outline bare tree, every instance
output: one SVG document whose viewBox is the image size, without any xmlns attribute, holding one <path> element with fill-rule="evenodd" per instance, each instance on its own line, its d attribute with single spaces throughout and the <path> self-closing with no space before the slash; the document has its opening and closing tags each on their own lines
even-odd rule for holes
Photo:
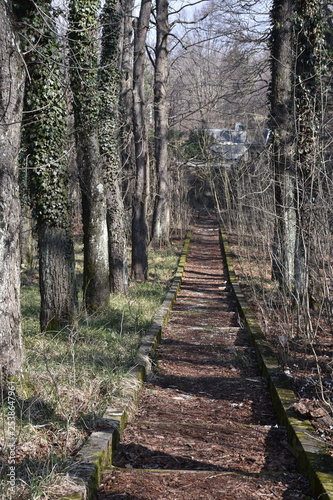
<svg viewBox="0 0 333 500">
<path fill-rule="evenodd" d="M 304 1 L 296 0 L 295 5 L 296 14 L 295 27 L 295 55 L 296 59 L 295 92 L 295 114 L 296 146 L 297 190 L 295 194 L 297 198 L 297 227 L 295 257 L 295 286 L 296 298 L 305 316 L 306 328 L 312 330 L 311 326 L 308 322 L 309 316 L 309 309 L 317 299 L 314 283 L 315 285 L 317 271 L 314 267 L 317 250 L 314 236 L 320 225 L 317 209 L 319 198 L 320 172 L 322 171 L 321 139 L 322 105 L 322 97 L 324 93 L 324 86 L 323 75 L 325 71 L 324 52 L 324 27 L 322 6 L 320 0 L 313 1 L 309 0 Z"/>
<path fill-rule="evenodd" d="M 292 18 L 294 10 L 294 0 L 276 0 L 272 8 L 271 58 L 272 70 L 271 105 L 270 127 L 272 131 L 272 162 L 274 171 L 275 187 L 276 225 L 273 250 L 273 275 L 279 282 L 288 294 L 294 294 L 294 268 L 296 237 L 295 160 L 294 112 L 293 103 L 293 80 L 294 58 L 294 45 L 292 31 Z"/>
<path fill-rule="evenodd" d="M 170 217 L 170 189 L 168 165 L 168 135 L 169 129 L 168 120 L 169 112 L 168 91 L 169 69 L 168 38 L 170 31 L 170 26 L 168 21 L 169 13 L 169 4 L 168 0 L 156 0 L 156 38 L 154 72 L 154 87 L 155 151 L 155 159 L 157 179 L 157 192 L 155 198 L 152 229 L 152 244 L 157 247 L 169 245 Z"/>
<path fill-rule="evenodd" d="M 148 141 L 146 122 L 144 83 L 146 40 L 147 33 L 149 26 L 152 3 L 151 0 L 142 0 L 139 16 L 135 21 L 134 34 L 134 57 L 133 80 L 133 126 L 135 146 L 136 174 L 136 183 L 133 198 L 132 227 L 132 277 L 138 281 L 143 281 L 146 279 L 148 270 L 148 253 L 147 249 L 148 241 L 147 210 L 147 205 L 149 190 L 149 164 Z"/>
<path fill-rule="evenodd" d="M 18 179 L 18 155 L 20 144 L 20 135 L 25 74 L 22 56 L 19 51 L 19 43 L 10 2 L 0 0 L 0 115 L 0 145 L 1 155 L 0 178 L 0 263 L 0 373 L 6 377 L 15 374 L 21 369 L 22 355 L 20 320 L 20 272 L 19 239 L 20 209 Z"/>
<path fill-rule="evenodd" d="M 122 188 L 124 195 L 125 210 L 131 210 L 132 206 L 132 197 L 135 174 L 135 153 L 133 133 L 133 18 L 134 0 L 122 0 L 121 4 L 122 8 L 122 21 L 120 41 L 120 50 L 121 91 L 120 108 L 121 119 L 120 128 L 121 156 L 123 173 L 122 178 Z"/>
<path fill-rule="evenodd" d="M 128 284 L 127 267 L 127 244 L 125 228 L 125 216 L 121 188 L 121 168 L 120 145 L 118 130 L 121 123 L 119 113 L 120 92 L 119 45 L 122 22 L 122 16 L 119 0 L 106 0 L 101 16 L 102 34 L 101 67 L 99 73 L 100 119 L 99 136 L 104 174 L 104 181 L 107 200 L 107 214 L 109 241 L 110 287 L 112 292 L 126 292 Z"/>
</svg>

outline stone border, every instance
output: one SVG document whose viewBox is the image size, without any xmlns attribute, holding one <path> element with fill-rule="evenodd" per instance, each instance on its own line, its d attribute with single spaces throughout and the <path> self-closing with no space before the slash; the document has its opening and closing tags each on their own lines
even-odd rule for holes
<svg viewBox="0 0 333 500">
<path fill-rule="evenodd" d="M 112 458 L 126 424 L 130 420 L 131 410 L 136 403 L 144 380 L 151 370 L 151 363 L 150 358 L 161 339 L 161 330 L 167 323 L 168 319 L 182 282 L 192 231 L 188 231 L 186 235 L 176 272 L 162 305 L 155 315 L 151 326 L 142 338 L 134 366 L 130 368 L 129 373 L 133 379 L 130 401 L 125 409 L 119 410 L 112 408 L 107 409 L 101 420 L 102 425 L 105 430 L 92 432 L 86 443 L 75 457 L 75 461 L 69 473 L 69 477 L 72 487 L 68 487 L 68 492 L 61 496 L 58 500 L 91 500 L 99 486 L 101 481 L 103 470 L 112 464 Z"/>
<path fill-rule="evenodd" d="M 228 272 L 228 278 L 236 297 L 239 311 L 249 331 L 251 338 L 251 342 L 255 349 L 264 376 L 268 378 L 269 386 L 274 405 L 278 415 L 280 423 L 286 427 L 289 441 L 292 447 L 299 471 L 309 479 L 312 490 L 316 497 L 324 500 L 333 499 L 333 458 L 328 451 L 324 443 L 320 442 L 309 420 L 299 418 L 299 414 L 292 409 L 292 405 L 299 401 L 291 388 L 290 381 L 279 365 L 274 352 L 268 342 L 242 292 L 232 264 L 232 254 L 225 234 L 220 227 L 221 250 L 226 260 Z"/>
</svg>

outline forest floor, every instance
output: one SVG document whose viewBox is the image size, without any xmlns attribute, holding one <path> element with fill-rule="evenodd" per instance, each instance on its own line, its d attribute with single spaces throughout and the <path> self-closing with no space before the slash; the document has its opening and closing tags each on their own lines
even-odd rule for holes
<svg viewBox="0 0 333 500">
<path fill-rule="evenodd" d="M 234 298 L 227 282 L 226 270 L 221 257 L 217 220 L 201 219 L 195 224 L 182 285 L 168 322 L 162 333 L 162 342 L 156 353 L 156 369 L 143 388 L 135 418 L 125 429 L 111 470 L 105 472 L 96 500 L 118 500 L 126 498 L 131 500 L 208 499 L 256 499 L 261 498 L 312 499 L 308 481 L 297 472 L 293 455 L 287 441 L 285 429 L 279 425 L 271 400 L 266 379 L 261 375 L 254 351 L 250 344 L 248 332 L 242 327 Z"/>
</svg>

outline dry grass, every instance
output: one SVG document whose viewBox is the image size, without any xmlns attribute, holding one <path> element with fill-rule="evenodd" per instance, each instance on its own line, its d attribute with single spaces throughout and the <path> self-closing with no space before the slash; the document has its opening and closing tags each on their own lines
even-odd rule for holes
<svg viewBox="0 0 333 500">
<path fill-rule="evenodd" d="M 114 296 L 109 308 L 88 317 L 82 313 L 77 319 L 78 328 L 67 328 L 59 332 L 40 333 L 39 328 L 39 297 L 36 272 L 32 269 L 23 273 L 22 300 L 24 347 L 25 351 L 24 376 L 15 380 L 15 462 L 16 486 L 10 497 L 8 491 L 7 463 L 11 445 L 9 401 L 4 394 L 0 416 L 2 430 L 0 443 L 3 454 L 3 473 L 0 485 L 0 498 L 44 500 L 55 497 L 58 482 L 68 481 L 64 475 L 74 453 L 80 448 L 91 431 L 95 429 L 106 408 L 110 406 L 122 408 L 127 402 L 130 383 L 127 372 L 135 357 L 142 335 L 150 325 L 156 310 L 163 300 L 170 280 L 176 268 L 177 258 L 175 251 L 149 252 L 150 272 L 148 282 L 141 284 L 131 284 L 128 294 Z M 78 273 L 83 260 L 78 252 Z"/>
</svg>

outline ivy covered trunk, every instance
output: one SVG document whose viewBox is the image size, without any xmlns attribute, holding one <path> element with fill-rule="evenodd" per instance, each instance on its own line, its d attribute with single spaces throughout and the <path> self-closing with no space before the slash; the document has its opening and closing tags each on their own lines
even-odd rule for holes
<svg viewBox="0 0 333 500">
<path fill-rule="evenodd" d="M 154 106 L 155 128 L 155 154 L 157 181 L 157 193 L 155 197 L 152 231 L 152 245 L 158 247 L 170 245 L 169 239 L 170 221 L 170 190 L 168 164 L 168 126 L 169 104 L 167 98 L 168 79 L 169 75 L 168 44 L 168 37 L 170 29 L 168 21 L 168 12 L 169 4 L 168 0 L 156 0 L 156 37 L 155 60 L 154 87 Z"/>
<path fill-rule="evenodd" d="M 51 1 L 40 0 L 38 6 L 33 3 L 25 4 L 19 11 L 21 24 L 20 31 L 25 51 L 25 59 L 30 77 L 27 81 L 25 97 L 25 116 L 23 132 L 23 145 L 22 162 L 27 170 L 33 213 L 37 223 L 39 262 L 39 278 L 41 298 L 40 324 L 42 330 L 60 329 L 73 323 L 77 305 L 75 284 L 74 257 L 71 227 L 71 206 L 69 198 L 69 177 L 68 172 L 69 158 L 67 152 L 67 126 L 68 122 L 63 69 L 64 65 L 56 33 L 56 26 L 52 19 Z"/>
<path fill-rule="evenodd" d="M 295 161 L 294 132 L 294 118 L 292 101 L 293 97 L 293 83 L 292 79 L 294 59 L 292 28 L 293 0 L 276 0 L 273 5 L 271 13 L 272 19 L 271 48 L 272 81 L 271 94 L 271 113 L 270 126 L 273 138 L 272 149 L 272 161 L 275 183 L 275 202 L 276 216 L 273 253 L 273 277 L 277 279 L 284 291 L 290 294 L 294 293 L 295 282 L 294 277 L 294 266 L 296 239 Z"/>
<path fill-rule="evenodd" d="M 149 167 L 148 138 L 145 118 L 146 114 L 144 88 L 145 55 L 146 45 L 146 38 L 149 24 L 151 9 L 151 0 L 142 0 L 139 18 L 135 19 L 134 32 L 134 57 L 133 80 L 133 125 L 135 146 L 136 172 L 135 188 L 133 196 L 132 225 L 132 278 L 138 281 L 145 281 L 148 271 L 148 251 L 147 247 L 148 243 L 147 208 L 149 189 Z"/>
<path fill-rule="evenodd" d="M 120 125 L 119 108 L 120 94 L 119 49 L 119 42 L 122 23 L 122 16 L 119 0 L 106 0 L 101 17 L 102 27 L 102 42 L 101 67 L 99 76 L 100 110 L 100 124 L 99 133 L 104 175 L 104 182 L 107 199 L 107 219 L 109 238 L 110 285 L 111 291 L 115 293 L 122 293 L 127 291 L 128 285 L 127 262 L 127 244 L 125 230 L 125 213 L 121 190 L 121 163 L 119 129 Z"/>
<path fill-rule="evenodd" d="M 324 27 L 322 6 L 320 0 L 296 0 L 295 42 L 297 50 L 296 55 L 295 104 L 297 111 L 296 127 L 297 147 L 296 155 L 297 169 L 297 232 L 295 262 L 296 297 L 308 319 L 309 316 L 308 310 L 316 299 L 314 285 L 317 273 L 316 266 L 315 244 L 317 213 L 317 208 L 322 158 L 321 149 L 322 105 L 321 97 L 324 92 L 324 85 L 323 72 L 325 68 L 324 55 Z"/>
<path fill-rule="evenodd" d="M 108 303 L 110 297 L 109 274 L 109 262 L 106 195 L 103 177 L 103 168 L 100 152 L 98 128 L 99 124 L 99 107 L 100 103 L 98 89 L 98 11 L 100 2 L 96 0 L 88 2 L 84 0 L 70 0 L 69 27 L 68 37 L 70 49 L 71 73 L 71 86 L 72 90 L 77 150 L 77 158 L 82 196 L 84 244 L 84 270 L 83 289 L 85 304 L 88 311 L 94 311 Z"/>
<path fill-rule="evenodd" d="M 20 265 L 19 242 L 20 209 L 17 160 L 20 143 L 20 133 L 25 73 L 21 55 L 18 50 L 18 41 L 14 26 L 13 17 L 9 2 L 0 0 L 0 145 L 1 154 L 0 175 L 0 371 L 0 375 L 7 377 L 13 375 L 21 369 L 22 355 L 20 320 Z"/>
</svg>

